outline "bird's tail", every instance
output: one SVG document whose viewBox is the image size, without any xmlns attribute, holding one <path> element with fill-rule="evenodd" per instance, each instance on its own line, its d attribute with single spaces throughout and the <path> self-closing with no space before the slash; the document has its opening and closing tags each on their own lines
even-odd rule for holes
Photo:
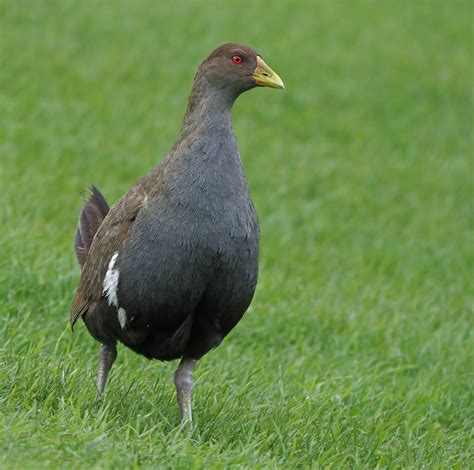
<svg viewBox="0 0 474 470">
<path fill-rule="evenodd" d="M 82 268 L 85 262 L 95 235 L 99 227 L 110 210 L 108 205 L 105 199 L 99 190 L 93 185 L 90 189 L 90 196 L 87 198 L 80 215 L 78 225 L 74 239 L 74 248 L 78 262 Z"/>
</svg>

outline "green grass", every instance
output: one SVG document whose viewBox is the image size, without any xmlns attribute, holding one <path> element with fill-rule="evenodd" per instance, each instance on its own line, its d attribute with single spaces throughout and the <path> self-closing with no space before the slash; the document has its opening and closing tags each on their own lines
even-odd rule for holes
<svg viewBox="0 0 474 470">
<path fill-rule="evenodd" d="M 232 2 L 73 1 L 1 1 L 1 90 L 0 468 L 228 468 L 234 465 L 244 468 L 473 468 L 474 413 L 473 268 L 473 3 L 457 1 L 304 2 L 258 1 Z M 262 229 L 261 272 L 257 293 L 249 312 L 221 346 L 198 363 L 195 397 L 195 432 L 189 440 L 180 433 L 172 376 L 176 364 L 149 362 L 122 347 L 104 399 L 98 399 L 94 382 L 98 347 L 81 324 L 72 335 L 68 326 L 69 307 L 80 274 L 72 251 L 72 239 L 81 203 L 80 190 L 95 182 L 112 203 L 166 154 L 178 132 L 196 66 L 214 47 L 227 40 L 255 46 L 286 83 L 286 91 L 255 90 L 240 98 L 234 110 L 234 125 Z"/>
</svg>

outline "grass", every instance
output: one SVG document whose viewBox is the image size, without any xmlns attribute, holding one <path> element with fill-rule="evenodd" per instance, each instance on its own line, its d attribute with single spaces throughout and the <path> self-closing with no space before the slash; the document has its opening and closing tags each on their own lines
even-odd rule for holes
<svg viewBox="0 0 474 470">
<path fill-rule="evenodd" d="M 473 466 L 474 391 L 473 284 L 473 6 L 472 2 L 255 2 L 68 1 L 2 1 L 1 6 L 1 174 L 0 467 L 5 468 L 258 468 L 468 468 Z M 248 314 L 218 349 L 207 355 L 197 366 L 195 396 L 196 431 L 190 439 L 181 436 L 171 377 L 176 365 L 147 361 L 122 347 L 104 399 L 99 399 L 94 385 L 98 347 L 81 324 L 72 335 L 68 326 L 69 307 L 80 274 L 71 247 L 83 188 L 94 182 L 113 202 L 167 153 L 178 131 L 195 69 L 202 58 L 221 42 L 236 41 L 254 45 L 285 81 L 286 91 L 255 90 L 240 98 L 234 110 L 234 124 L 245 168 L 262 227 L 261 274 L 256 296 Z"/>
</svg>

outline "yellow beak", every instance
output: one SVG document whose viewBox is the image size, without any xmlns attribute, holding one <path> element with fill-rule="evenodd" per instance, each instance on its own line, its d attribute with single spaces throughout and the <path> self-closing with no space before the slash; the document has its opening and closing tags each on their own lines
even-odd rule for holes
<svg viewBox="0 0 474 470">
<path fill-rule="evenodd" d="M 261 86 L 281 89 L 285 88 L 284 84 L 280 77 L 267 65 L 260 56 L 257 56 L 257 65 L 252 75 L 257 85 Z"/>
</svg>

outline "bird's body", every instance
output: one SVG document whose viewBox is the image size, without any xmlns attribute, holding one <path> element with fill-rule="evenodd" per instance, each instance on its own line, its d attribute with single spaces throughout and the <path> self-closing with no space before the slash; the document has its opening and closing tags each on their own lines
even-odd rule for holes
<svg viewBox="0 0 474 470">
<path fill-rule="evenodd" d="M 76 249 L 80 262 L 85 263 L 71 313 L 72 325 L 81 315 L 93 337 L 102 343 L 101 356 L 102 378 L 99 370 L 99 389 L 104 388 L 108 370 L 115 359 L 115 345 L 118 340 L 138 353 L 150 358 L 165 360 L 183 358 L 183 373 L 176 375 L 179 401 L 181 388 L 187 398 L 186 383 L 197 359 L 219 344 L 241 318 L 251 302 L 257 282 L 259 230 L 256 213 L 249 194 L 231 123 L 231 104 L 241 92 L 255 86 L 255 81 L 242 80 L 238 87 L 223 81 L 214 83 L 222 55 L 231 57 L 235 65 L 235 54 L 252 60 L 252 50 L 243 46 L 225 45 L 214 52 L 203 64 L 196 77 L 182 129 L 172 149 L 166 158 L 136 184 L 111 209 L 101 224 L 100 215 L 92 225 L 82 215 L 76 239 Z M 100 208 L 100 193 L 96 189 L 83 211 L 105 215 L 104 205 Z M 183 398 L 180 406 L 182 418 L 187 417 Z M 257 63 L 247 65 L 253 72 Z M 85 237 L 96 230 L 95 237 Z"/>
<path fill-rule="evenodd" d="M 150 358 L 175 359 L 185 355 L 197 359 L 217 345 L 240 319 L 250 303 L 256 286 L 259 230 L 255 211 L 251 202 L 233 136 L 223 136 L 220 144 L 205 154 L 190 147 L 189 152 L 176 156 L 172 154 L 126 194 L 112 210 L 97 234 L 97 240 L 92 246 L 91 259 L 95 259 L 94 254 L 100 251 L 103 266 L 99 278 L 105 279 L 111 259 L 117 254 L 111 270 L 116 272 L 117 282 L 114 291 L 118 301 L 109 305 L 110 295 L 103 295 L 103 281 L 96 284 L 98 302 L 93 312 L 89 311 L 84 319 L 93 336 L 104 344 L 112 338 L 117 339 L 135 351 Z M 115 238 L 111 241 L 109 225 L 125 212 L 130 225 L 126 239 Z M 138 211 L 130 209 L 133 214 L 122 208 L 128 204 L 140 206 Z M 121 326 L 117 312 L 118 308 L 123 309 Z M 101 321 L 109 311 L 110 322 Z"/>
</svg>

